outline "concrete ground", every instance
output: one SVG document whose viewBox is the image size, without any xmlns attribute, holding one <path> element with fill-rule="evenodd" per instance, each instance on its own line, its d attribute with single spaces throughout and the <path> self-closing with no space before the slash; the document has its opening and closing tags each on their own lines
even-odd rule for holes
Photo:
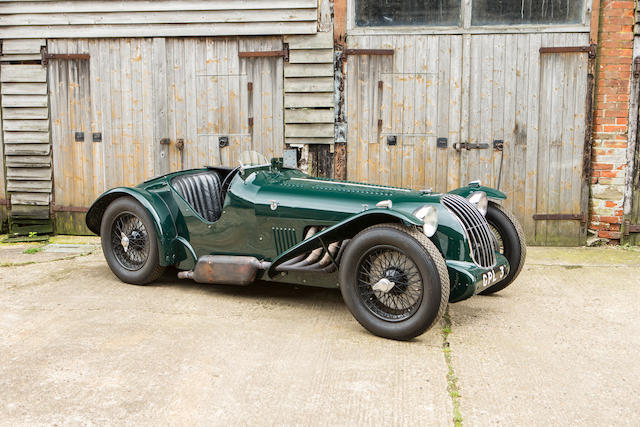
<svg viewBox="0 0 640 427">
<path fill-rule="evenodd" d="M 169 271 L 157 284 L 143 287 L 122 284 L 110 273 L 94 238 L 62 238 L 46 250 L 23 252 L 40 246 L 0 244 L 0 424 L 172 424 L 453 425 L 455 417 L 467 425 L 637 425 L 640 408 L 640 332 L 640 251 L 617 248 L 564 249 L 530 248 L 526 266 L 516 284 L 494 296 L 480 296 L 449 306 L 448 314 L 441 324 L 412 342 L 396 342 L 377 338 L 364 331 L 348 312 L 337 290 L 258 284 L 246 288 L 202 285 L 175 279 L 175 271 Z"/>
</svg>

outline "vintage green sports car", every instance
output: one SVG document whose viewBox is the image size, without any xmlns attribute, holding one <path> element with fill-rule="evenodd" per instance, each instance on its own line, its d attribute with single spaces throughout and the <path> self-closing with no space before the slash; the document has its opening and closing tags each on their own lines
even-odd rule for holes
<svg viewBox="0 0 640 427">
<path fill-rule="evenodd" d="M 281 159 L 257 161 L 255 152 L 236 168 L 213 167 L 175 172 L 145 182 L 135 187 L 114 188 L 101 195 L 88 210 L 86 222 L 90 230 L 101 236 L 104 255 L 113 273 L 124 282 L 141 285 L 155 281 L 167 266 L 175 266 L 181 270 L 177 277 L 213 284 L 247 285 L 257 280 L 339 288 L 350 311 L 362 326 L 374 334 L 392 339 L 409 340 L 427 331 L 442 315 L 448 302 L 461 301 L 478 293 L 487 294 L 501 290 L 513 282 L 524 264 L 525 246 L 522 229 L 515 218 L 494 201 L 507 198 L 504 194 L 475 182 L 446 194 L 311 177 L 297 169 L 284 167 Z"/>
</svg>

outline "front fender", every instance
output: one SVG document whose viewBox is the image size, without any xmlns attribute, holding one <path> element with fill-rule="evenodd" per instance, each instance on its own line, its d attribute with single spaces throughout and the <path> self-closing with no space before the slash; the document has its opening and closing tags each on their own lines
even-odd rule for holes
<svg viewBox="0 0 640 427">
<path fill-rule="evenodd" d="M 504 200 L 507 198 L 506 194 L 496 189 L 490 187 L 479 185 L 473 185 L 473 184 L 454 189 L 448 193 L 459 195 L 466 198 L 471 194 L 475 192 L 482 191 L 486 193 L 488 199 L 500 200 Z"/>
<path fill-rule="evenodd" d="M 358 213 L 330 227 L 295 245 L 274 259 L 269 269 L 268 273 L 270 277 L 274 277 L 276 267 L 289 260 L 298 256 L 334 242 L 353 238 L 358 233 L 364 229 L 376 224 L 393 222 L 408 225 L 423 226 L 423 221 L 408 213 L 391 209 L 375 208 Z"/>
<path fill-rule="evenodd" d="M 174 264 L 176 259 L 176 243 L 177 233 L 175 224 L 168 208 L 163 200 L 157 195 L 143 189 L 126 187 L 118 187 L 107 191 L 100 196 L 96 200 L 89 209 L 86 215 L 86 223 L 89 229 L 96 234 L 100 236 L 100 229 L 103 216 L 107 207 L 111 202 L 120 197 L 127 196 L 132 197 L 141 204 L 151 217 L 155 227 L 158 241 L 159 259 L 159 264 L 165 266 Z"/>
</svg>

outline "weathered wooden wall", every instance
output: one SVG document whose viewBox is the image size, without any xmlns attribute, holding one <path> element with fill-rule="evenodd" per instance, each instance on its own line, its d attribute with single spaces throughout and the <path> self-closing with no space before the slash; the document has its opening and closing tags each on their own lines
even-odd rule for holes
<svg viewBox="0 0 640 427">
<path fill-rule="evenodd" d="M 40 58 L 40 49 L 45 40 L 5 40 L 3 44 L 3 53 L 0 59 L 0 73 L 1 99 L 3 120 L 2 124 L 6 170 L 6 190 L 10 195 L 12 216 L 45 219 L 49 217 L 50 192 L 52 187 L 47 86 L 47 71 L 40 63 L 20 62 L 15 61 L 29 61 Z"/>
<path fill-rule="evenodd" d="M 65 213 L 88 207 L 97 195 L 108 188 L 123 185 L 134 185 L 153 176 L 176 170 L 207 165 L 235 165 L 242 151 L 254 149 L 268 156 L 281 155 L 283 147 L 283 59 L 278 57 L 239 58 L 239 51 L 282 50 L 282 39 L 278 37 L 249 38 L 142 38 L 49 40 L 50 53 L 89 53 L 89 60 L 52 60 L 49 66 L 54 164 L 56 217 L 69 219 L 57 221 L 59 229 L 73 231 L 78 225 L 72 214 Z M 220 137 L 228 137 L 228 146 L 220 147 Z M 177 145 L 178 138 L 184 140 L 184 147 L 181 151 Z M 93 141 L 93 133 L 100 133 L 100 141 Z M 83 141 L 76 141 L 76 132 L 82 133 Z M 169 144 L 160 144 L 162 138 L 168 138 Z"/>
<path fill-rule="evenodd" d="M 333 32 L 320 32 L 311 36 L 289 36 L 284 39 L 289 44 L 290 52 L 289 63 L 285 64 L 284 70 L 285 106 L 285 140 L 287 144 L 331 144 L 334 140 L 334 89 L 333 66 Z"/>
<path fill-rule="evenodd" d="M 390 35 L 348 36 L 348 46 L 354 48 L 393 48 L 394 56 L 352 56 L 347 63 L 348 179 L 446 191 L 478 178 L 491 187 L 497 185 L 501 154 L 492 147 L 493 140 L 504 140 L 504 156 L 500 189 L 509 195 L 506 205 L 523 221 L 530 243 L 579 243 L 581 239 L 578 221 L 534 221 L 531 216 L 536 213 L 579 213 L 583 149 L 584 145 L 587 60 L 587 53 L 539 54 L 539 47 L 588 45 L 588 33 L 549 34 L 532 33 L 528 34 Z M 465 141 L 490 144 L 488 149 L 455 151 L 454 144 Z M 437 148 L 437 138 L 447 138 L 447 148 Z M 387 145 L 388 136 L 397 137 L 397 146 Z"/>
<path fill-rule="evenodd" d="M 81 38 L 106 37 L 220 36 L 294 34 L 311 34 L 317 31 L 318 0 L 245 0 L 239 1 L 217 0 L 191 0 L 185 1 L 163 0 L 150 1 L 144 0 L 113 1 L 105 0 L 84 0 L 46 1 L 0 1 L 0 32 L 2 39 L 17 38 Z"/>
<path fill-rule="evenodd" d="M 8 202 L 6 192 L 5 178 L 4 157 L 4 153 L 3 132 L 0 132 L 0 234 L 4 229 L 4 225 L 7 219 L 8 215 L 8 210 L 7 206 Z M 2 127 L 2 119 L 1 108 L 0 111 L 0 130 Z"/>
</svg>

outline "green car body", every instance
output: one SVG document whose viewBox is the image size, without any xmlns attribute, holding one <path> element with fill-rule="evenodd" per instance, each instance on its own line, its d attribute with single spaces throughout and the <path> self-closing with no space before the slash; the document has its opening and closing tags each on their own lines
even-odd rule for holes
<svg viewBox="0 0 640 427">
<path fill-rule="evenodd" d="M 182 270 L 192 270 L 201 256 L 212 255 L 250 256 L 270 263 L 268 268 L 261 270 L 257 279 L 324 287 L 339 287 L 337 259 L 330 258 L 336 268 L 323 271 L 279 271 L 278 267 L 295 258 L 336 242 L 346 242 L 370 226 L 386 223 L 399 223 L 422 230 L 423 221 L 414 215 L 415 210 L 428 204 L 437 210 L 437 230 L 430 238 L 444 258 L 450 279 L 449 302 L 455 302 L 471 297 L 508 273 L 510 266 L 506 258 L 495 250 L 495 264 L 485 268 L 474 262 L 468 234 L 459 218 L 441 203 L 444 194 L 312 177 L 298 170 L 282 167 L 282 159 L 273 159 L 271 164 L 240 169 L 231 180 L 223 202 L 221 218 L 214 222 L 207 221 L 182 196 L 171 183 L 176 177 L 215 170 L 224 175 L 233 171 L 225 168 L 208 168 L 180 171 L 152 179 L 134 187 L 122 187 L 111 189 L 100 196 L 89 209 L 86 220 L 89 229 L 98 234 L 105 209 L 114 200 L 123 196 L 133 197 L 148 212 L 154 224 L 158 242 L 158 261 L 161 266 L 174 266 Z M 505 199 L 505 195 L 497 190 L 473 184 L 451 192 L 464 197 L 480 190 L 492 199 Z M 306 231 L 312 226 L 322 230 L 305 240 Z"/>
</svg>

